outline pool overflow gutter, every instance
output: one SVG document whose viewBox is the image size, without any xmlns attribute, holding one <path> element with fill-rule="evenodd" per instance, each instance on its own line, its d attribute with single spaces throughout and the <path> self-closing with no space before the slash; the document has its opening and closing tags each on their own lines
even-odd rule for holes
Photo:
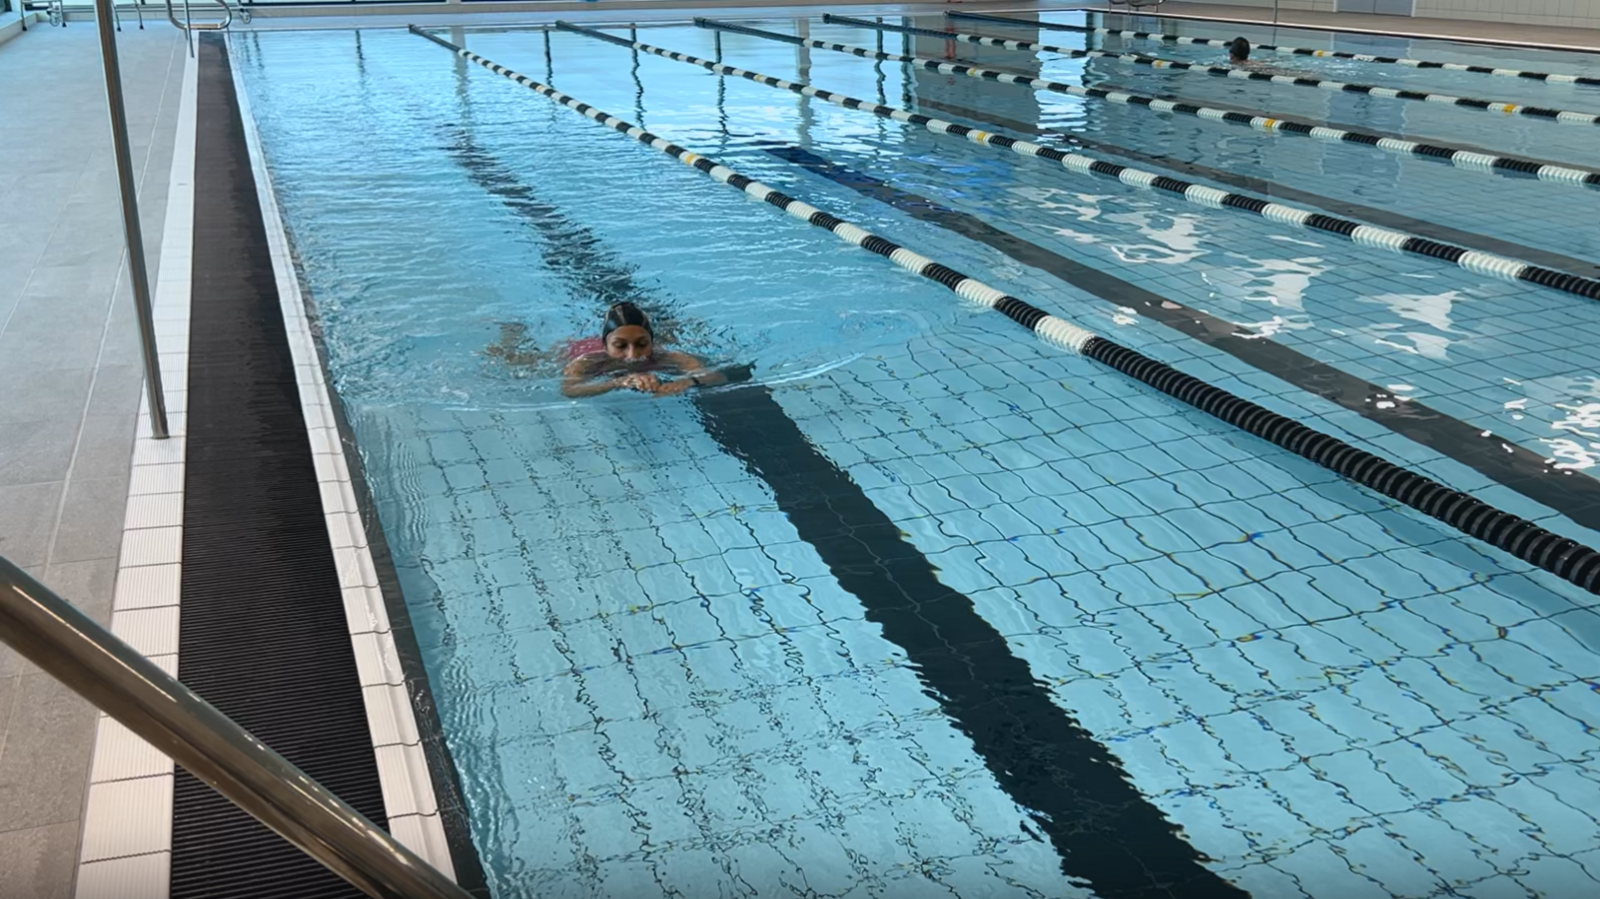
<svg viewBox="0 0 1600 899">
<path fill-rule="evenodd" d="M 1246 113 L 1100 88 L 1088 88 L 1011 72 L 908 55 L 888 53 L 848 45 L 786 35 L 745 26 L 697 17 L 693 22 L 700 27 L 728 31 L 874 59 L 906 63 L 944 74 L 955 74 L 1020 85 L 1036 90 L 1096 99 L 1251 127 L 1264 132 L 1294 134 L 1324 140 L 1366 145 L 1394 153 L 1444 161 L 1461 168 L 1533 176 L 1543 180 L 1600 188 L 1600 171 L 1564 165 L 1557 165 L 1359 131 L 1333 128 L 1271 115 Z M 956 35 L 929 30 L 943 39 L 954 39 Z"/>
<path fill-rule="evenodd" d="M 763 184 L 470 51 L 410 25 L 409 31 L 485 68 L 699 170 L 717 180 L 941 285 L 980 306 L 996 309 L 1051 344 L 1098 361 L 1217 418 L 1309 460 L 1595 594 L 1600 594 L 1600 552 L 1524 519 L 1259 406 L 1091 332 Z"/>
<path fill-rule="evenodd" d="M 1494 75 L 1540 81 L 1586 85 L 1600 85 L 1600 77 L 1548 73 L 1398 57 L 1379 56 L 1323 49 L 1304 48 L 1261 43 L 1252 45 L 1252 49 L 1273 51 L 1280 54 L 1333 58 L 1373 63 L 1397 65 L 1421 69 L 1438 69 Z M 945 17 L 996 23 L 1025 28 L 1037 28 L 1121 37 L 1125 39 L 1151 40 L 1179 44 L 1190 44 L 1226 47 L 1232 42 L 1228 39 L 1206 38 L 1083 26 L 1022 19 L 986 14 L 946 11 Z"/>
<path fill-rule="evenodd" d="M 1440 259 L 1472 272 L 1512 280 L 1523 280 L 1600 301 L 1600 281 L 1418 236 L 1213 188 L 1061 150 L 857 98 L 672 51 L 564 22 L 557 22 L 558 28 L 681 62 L 700 66 L 719 75 L 732 76 L 912 125 L 920 125 L 931 133 L 953 135 L 983 146 L 1058 162 L 1069 171 L 1114 179 L 1140 189 L 1166 191 L 1196 205 L 1214 209 L 1235 209 L 1278 223 L 1340 235 L 1357 244 Z"/>
</svg>

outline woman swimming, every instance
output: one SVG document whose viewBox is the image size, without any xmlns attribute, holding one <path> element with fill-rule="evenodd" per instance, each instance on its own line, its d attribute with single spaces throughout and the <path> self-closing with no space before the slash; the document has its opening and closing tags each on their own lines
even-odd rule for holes
<svg viewBox="0 0 1600 899">
<path fill-rule="evenodd" d="M 658 349 L 648 316 L 631 302 L 618 302 L 606 312 L 601 336 L 575 342 L 570 349 L 571 360 L 565 368 L 561 391 L 566 396 L 576 398 L 594 396 L 618 389 L 630 389 L 658 396 L 676 395 L 694 387 L 719 385 L 727 380 L 722 374 L 707 369 L 703 361 L 689 354 Z M 658 372 L 684 375 L 674 380 L 662 381 L 657 376 Z"/>
<path fill-rule="evenodd" d="M 1241 36 L 1236 38 L 1228 44 L 1230 64 L 1237 66 L 1251 66 L 1249 58 L 1252 48 L 1248 40 Z"/>
</svg>

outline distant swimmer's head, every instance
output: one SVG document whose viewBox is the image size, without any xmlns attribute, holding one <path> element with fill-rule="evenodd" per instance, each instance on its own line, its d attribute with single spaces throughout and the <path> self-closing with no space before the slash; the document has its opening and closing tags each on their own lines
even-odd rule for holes
<svg viewBox="0 0 1600 899">
<path fill-rule="evenodd" d="M 1251 48 L 1250 42 L 1241 36 L 1234 39 L 1229 45 L 1229 50 L 1230 62 L 1237 64 L 1242 63 L 1248 60 L 1250 54 Z"/>
<path fill-rule="evenodd" d="M 605 354 L 610 358 L 628 363 L 644 363 L 652 357 L 654 337 L 648 316 L 633 303 L 621 302 L 612 306 L 606 313 L 602 334 Z"/>
</svg>

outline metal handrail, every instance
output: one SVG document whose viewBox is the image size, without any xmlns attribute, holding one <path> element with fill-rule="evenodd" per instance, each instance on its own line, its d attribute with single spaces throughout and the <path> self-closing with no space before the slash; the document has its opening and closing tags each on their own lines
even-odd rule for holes
<svg viewBox="0 0 1600 899">
<path fill-rule="evenodd" d="M 71 688 L 313 858 L 373 898 L 468 899 L 467 893 L 407 848 L 136 651 L 4 558 L 0 558 L 0 637 L 45 672 Z"/>
<path fill-rule="evenodd" d="M 155 334 L 152 299 L 137 201 L 137 191 L 131 153 L 116 38 L 110 26 L 115 15 L 113 0 L 95 0 L 95 11 L 107 94 L 108 110 L 119 188 L 131 289 L 135 303 L 145 377 L 146 398 L 153 438 L 168 439 L 169 431 L 158 345 Z"/>
<path fill-rule="evenodd" d="M 225 18 L 219 22 L 209 22 L 193 23 L 191 19 L 190 0 L 183 0 L 184 21 L 179 22 L 173 4 L 173 0 L 166 0 L 166 7 L 170 23 L 176 27 L 187 32 L 192 30 L 209 31 L 217 31 L 224 30 L 231 25 L 234 14 L 232 6 L 224 0 L 213 0 L 225 10 Z"/>
</svg>

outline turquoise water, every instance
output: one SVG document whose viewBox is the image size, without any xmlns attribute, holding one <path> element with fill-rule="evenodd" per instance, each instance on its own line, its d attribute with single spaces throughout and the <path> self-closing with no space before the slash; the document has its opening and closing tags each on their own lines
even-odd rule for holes
<svg viewBox="0 0 1600 899">
<path fill-rule="evenodd" d="M 1587 594 L 1088 361 L 1044 346 L 1010 323 L 413 36 L 373 30 L 234 35 L 276 188 L 410 609 L 493 896 L 776 895 L 1592 895 L 1600 876 L 1596 722 L 1600 629 Z M 1227 321 L 1432 408 L 1588 478 L 1599 401 L 1589 355 L 1600 313 L 1593 302 L 1184 203 L 645 55 L 558 33 L 525 32 L 468 33 L 469 48 L 1128 345 L 1593 545 L 1594 532 L 1412 439 L 1138 314 L 1115 291 L 1145 290 Z M 1594 192 L 926 72 L 729 34 L 721 50 L 730 63 L 876 100 L 942 103 L 1435 222 L 1595 264 Z M 963 47 L 994 65 L 1596 165 L 1594 131 L 1431 106 Z M 487 350 L 509 333 L 530 354 L 594 332 L 606 302 L 621 295 L 648 305 L 690 352 L 754 367 L 755 386 L 664 400 L 617 394 L 573 404 L 555 392 L 555 362 L 510 367 Z M 1600 109 L 1595 91 L 1408 69 L 1404 85 L 1455 93 Z M 1092 294 L 1029 262 L 1040 250 L 1113 277 L 1113 289 Z M 650 43 L 710 57 L 711 33 L 676 25 L 640 30 Z M 952 231 L 962 215 L 1010 235 L 1000 249 Z M 812 36 L 872 46 L 873 34 L 810 21 Z M 885 189 L 944 212 L 918 217 L 881 200 Z M 1525 67 L 1582 72 L 1586 58 L 1553 54 Z M 1437 59 L 1457 49 L 1419 43 L 1407 54 Z M 1294 59 L 1294 65 L 1339 73 L 1346 62 Z"/>
</svg>

